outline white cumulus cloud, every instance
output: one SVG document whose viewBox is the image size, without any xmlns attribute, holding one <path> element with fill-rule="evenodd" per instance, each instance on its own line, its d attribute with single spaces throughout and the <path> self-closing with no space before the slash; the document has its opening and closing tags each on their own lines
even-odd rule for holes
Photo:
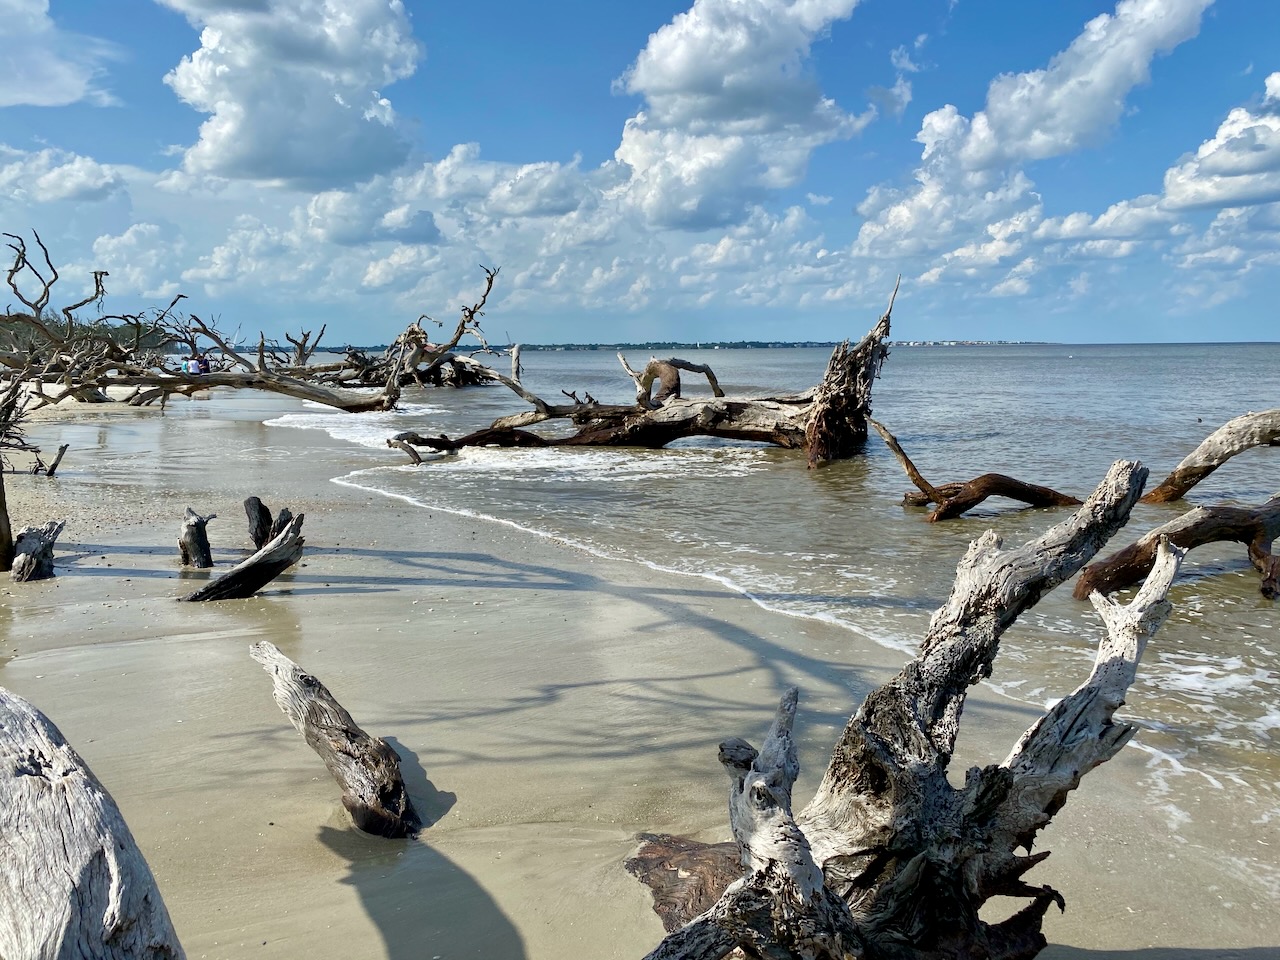
<svg viewBox="0 0 1280 960">
<path fill-rule="evenodd" d="M 1280 200 L 1280 71 L 1265 78 L 1265 100 L 1256 111 L 1243 106 L 1232 109 L 1213 137 L 1203 142 L 1193 155 L 1185 158 L 1165 173 L 1164 186 L 1168 205 L 1181 208 L 1246 206 Z"/>
<path fill-rule="evenodd" d="M 393 169 L 406 159 L 408 148 L 397 129 L 393 107 L 381 90 L 414 72 L 421 53 L 402 0 L 278 0 L 268 2 L 198 0 L 159 0 L 201 28 L 199 47 L 164 78 L 181 99 L 210 117 L 201 125 L 199 141 L 184 153 L 184 169 L 191 174 L 319 187 L 353 184 Z"/>
<path fill-rule="evenodd" d="M 804 176 L 811 153 L 821 145 L 852 137 L 876 116 L 873 108 L 853 116 L 823 94 L 807 64 L 812 45 L 837 21 L 849 18 L 858 0 L 696 0 L 691 8 L 651 35 L 647 45 L 616 85 L 617 89 L 644 97 L 645 108 L 627 121 L 615 159 L 629 168 L 630 176 L 620 195 L 655 226 L 699 229 L 731 223 L 763 192 L 796 184 Z"/>
</svg>

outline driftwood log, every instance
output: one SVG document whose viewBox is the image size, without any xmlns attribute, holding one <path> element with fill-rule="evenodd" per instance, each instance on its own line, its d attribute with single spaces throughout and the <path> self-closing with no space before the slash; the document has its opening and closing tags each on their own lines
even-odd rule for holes
<svg viewBox="0 0 1280 960">
<path fill-rule="evenodd" d="M 1229 421 L 1209 436 L 1170 473 L 1166 479 L 1142 498 L 1143 503 L 1164 503 L 1179 500 L 1194 486 L 1233 457 L 1257 446 L 1280 445 L 1280 407 L 1257 413 L 1248 413 Z"/>
<path fill-rule="evenodd" d="M 414 835 L 422 825 L 404 786 L 397 755 L 386 742 L 363 731 L 320 681 L 283 654 L 271 643 L 264 641 L 250 646 L 250 654 L 273 677 L 274 698 L 291 723 L 319 755 L 342 789 L 342 803 L 359 830 L 380 836 L 398 838 Z"/>
<path fill-rule="evenodd" d="M 53 724 L 29 702 L 0 687 L 0 956 L 12 960 L 181 960 L 184 955 L 151 872 L 111 796 Z"/>
<path fill-rule="evenodd" d="M 606 404 L 569 394 L 572 404 L 552 404 L 531 392 L 520 381 L 491 371 L 492 378 L 502 383 L 531 405 L 533 410 L 495 420 L 490 427 L 454 440 L 444 435 L 432 439 L 406 433 L 391 438 L 388 445 L 402 449 L 405 444 L 452 451 L 469 446 L 595 446 L 661 448 L 680 438 L 702 436 L 767 443 L 778 447 L 805 451 L 811 466 L 855 455 L 865 444 L 873 383 L 888 353 L 888 340 L 893 299 L 885 313 L 864 339 L 851 349 L 847 341 L 834 350 L 821 383 L 802 394 L 757 398 L 724 397 L 710 369 L 677 359 L 658 361 L 639 374 L 621 361 L 638 388 L 638 401 L 633 404 Z M 679 397 L 678 369 L 705 372 L 715 395 L 711 399 Z M 530 433 L 525 427 L 565 419 L 577 428 L 568 436 L 553 437 Z M 648 398 L 654 381 L 660 385 L 658 397 Z"/>
<path fill-rule="evenodd" d="M 1277 596 L 1280 561 L 1272 552 L 1273 541 L 1280 533 L 1280 493 L 1259 507 L 1213 506 L 1199 507 L 1159 527 L 1107 558 L 1084 568 L 1074 590 L 1075 599 L 1083 599 L 1095 592 L 1108 594 L 1132 585 L 1146 577 L 1156 557 L 1158 543 L 1164 539 L 1187 551 L 1209 543 L 1225 541 L 1246 544 L 1249 560 L 1261 575 L 1260 589 L 1264 597 L 1272 600 Z"/>
<path fill-rule="evenodd" d="M 214 567 L 206 528 L 208 522 L 216 518 L 216 514 L 201 516 L 188 506 L 185 510 L 182 527 L 178 541 L 182 565 L 204 569 Z"/>
<path fill-rule="evenodd" d="M 229 571 L 198 590 L 179 599 L 186 601 L 210 601 L 249 598 L 301 559 L 305 540 L 300 534 L 305 515 L 300 514 L 290 520 L 280 533 L 255 553 Z"/>
<path fill-rule="evenodd" d="M 64 528 L 66 521 L 49 521 L 42 527 L 24 527 L 14 539 L 14 555 L 11 568 L 11 579 L 15 582 L 26 582 L 54 577 L 53 550 L 57 539 Z"/>
<path fill-rule="evenodd" d="M 623 354 L 619 352 L 617 356 L 625 371 L 636 384 L 636 404 L 649 409 L 655 409 L 661 406 L 670 398 L 679 398 L 681 394 L 680 370 L 706 375 L 714 396 L 719 398 L 725 396 L 710 365 L 700 364 L 674 357 L 663 360 L 651 358 L 641 372 L 631 368 Z M 657 394 L 651 394 L 655 381 L 659 388 Z"/>
<path fill-rule="evenodd" d="M 935 613 L 917 656 L 897 676 L 868 696 L 839 739 L 815 797 L 793 820 L 830 892 L 847 906 L 859 937 L 837 941 L 844 954 L 832 953 L 832 931 L 841 929 L 838 909 L 815 916 L 815 900 L 777 899 L 777 875 L 806 869 L 799 836 L 777 849 L 776 862 L 761 864 L 736 824 L 733 832 L 750 870 L 721 899 L 653 952 L 652 957 L 711 960 L 741 945 L 750 956 L 795 957 L 851 956 L 900 960 L 1012 960 L 1033 957 L 1046 945 L 1040 929 L 1045 911 L 1063 898 L 1052 887 L 1030 885 L 1022 877 L 1048 854 L 1022 855 L 1088 770 L 1114 756 L 1135 729 L 1114 719 L 1144 646 L 1170 610 L 1164 598 L 1182 554 L 1166 545 L 1144 589 L 1127 609 L 1095 599 L 1108 629 L 1090 679 L 1029 729 L 1003 763 L 969 770 L 963 787 L 952 787 L 947 775 L 968 686 L 990 675 L 1002 633 L 1021 613 L 1079 569 L 1126 520 L 1148 474 L 1139 464 L 1120 462 L 1076 513 L 1035 541 L 1007 550 L 992 531 L 971 544 L 959 566 L 949 601 Z M 991 923 L 979 915 L 984 904 L 996 897 L 1029 901 L 1005 920 Z M 686 874 L 701 868 L 688 845 L 680 867 Z M 775 818 L 764 829 L 776 837 L 790 830 Z M 713 851 L 707 863 L 723 868 L 723 851 Z M 686 936 L 691 929 L 703 931 L 694 942 Z"/>
<path fill-rule="evenodd" d="M 870 418 L 869 423 L 879 434 L 903 467 L 908 477 L 919 490 L 904 495 L 903 504 L 913 506 L 937 505 L 928 518 L 929 523 L 957 517 L 994 495 L 1020 501 L 1034 507 L 1063 506 L 1080 505 L 1080 500 L 1047 487 L 1027 483 L 1002 474 L 988 473 L 966 482 L 951 482 L 935 486 L 928 482 L 904 451 L 896 437 L 882 424 Z"/>
</svg>

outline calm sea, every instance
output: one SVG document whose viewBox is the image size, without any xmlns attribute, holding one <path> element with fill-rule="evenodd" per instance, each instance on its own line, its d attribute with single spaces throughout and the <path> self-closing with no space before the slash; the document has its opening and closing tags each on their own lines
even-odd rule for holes
<svg viewBox="0 0 1280 960">
<path fill-rule="evenodd" d="M 775 611 L 836 622 L 888 648 L 913 652 L 933 610 L 947 598 L 956 563 L 970 540 L 992 526 L 1010 543 L 1023 542 L 1070 514 L 1068 509 L 1031 510 L 997 500 L 961 520 L 928 525 L 925 510 L 900 506 L 908 484 L 897 462 L 874 435 L 862 457 L 809 472 L 801 454 L 741 443 L 690 439 L 664 451 L 471 449 L 414 467 L 386 465 L 385 437 L 400 430 L 457 436 L 527 407 L 503 387 L 415 392 L 402 412 L 356 417 L 317 411 L 278 418 L 275 425 L 316 429 L 380 451 L 343 482 L 444 510 L 505 522 L 576 543 L 600 554 L 721 581 Z M 1280 344 L 1213 345 L 894 347 L 874 393 L 875 414 L 892 430 L 927 478 L 937 484 L 997 471 L 1084 497 L 1117 458 L 1139 459 L 1151 468 L 1153 486 L 1211 431 L 1242 412 L 1280 406 Z M 1183 815 L 1175 798 L 1229 790 L 1234 815 L 1260 825 L 1280 818 L 1280 606 L 1262 599 L 1242 545 L 1225 544 L 1195 550 L 1170 595 L 1176 611 L 1148 650 L 1124 714 L 1142 726 L 1136 744 L 1148 753 L 1151 796 L 1164 797 L 1171 822 Z M 991 684 L 1023 703 L 1046 705 L 1074 689 L 1090 669 L 1100 628 L 1091 608 L 1060 587 L 1006 635 Z M 711 365 L 728 394 L 762 395 L 801 390 L 819 380 L 830 351 L 814 349 L 686 351 L 681 356 Z M 547 400 L 564 390 L 606 401 L 631 402 L 632 388 L 611 351 L 525 353 L 524 381 Z M 1240 456 L 1194 490 L 1189 502 L 1259 504 L 1280 489 L 1280 448 L 1262 448 Z M 1185 505 L 1139 506 L 1115 547 L 1188 509 Z M 688 375 L 684 395 L 707 394 L 706 384 Z M 633 367 L 648 358 L 632 352 Z"/>
</svg>

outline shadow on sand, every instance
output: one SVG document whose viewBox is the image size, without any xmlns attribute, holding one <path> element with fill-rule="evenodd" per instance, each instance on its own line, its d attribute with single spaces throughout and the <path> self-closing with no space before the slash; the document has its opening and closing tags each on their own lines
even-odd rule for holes
<svg viewBox="0 0 1280 960">
<path fill-rule="evenodd" d="M 320 828 L 317 839 L 347 863 L 347 874 L 340 882 L 354 886 L 370 919 L 380 932 L 388 960 L 416 960 L 436 956 L 454 958 L 471 957 L 489 960 L 525 960 L 526 954 L 519 932 L 488 893 L 471 876 L 429 845 L 424 834 L 416 840 L 389 840 L 360 833 L 354 829 L 340 830 L 325 826 Z M 414 804 L 427 828 L 441 819 L 457 801 L 454 794 L 440 791 L 430 782 L 415 755 L 393 739 L 386 738 L 402 759 L 401 770 Z"/>
</svg>

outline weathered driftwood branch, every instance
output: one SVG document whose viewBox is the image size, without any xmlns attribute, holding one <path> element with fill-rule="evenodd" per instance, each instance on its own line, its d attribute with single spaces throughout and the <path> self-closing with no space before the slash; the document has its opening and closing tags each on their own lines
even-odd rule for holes
<svg viewBox="0 0 1280 960">
<path fill-rule="evenodd" d="M 1021 856 L 1087 770 L 1111 756 L 1132 732 L 1110 719 L 1131 679 L 1143 636 L 1150 636 L 1167 610 L 1163 602 L 1178 556 L 1167 549 L 1158 573 L 1127 614 L 1103 603 L 1101 609 L 1115 635 L 1105 643 L 1090 681 L 1026 734 L 1005 763 L 969 771 L 964 787 L 952 787 L 947 775 L 968 686 L 990 675 L 1001 635 L 1020 613 L 1079 569 L 1126 520 L 1148 472 L 1136 463 L 1116 463 L 1096 491 L 1073 516 L 1034 541 L 1006 550 L 992 531 L 973 543 L 959 566 L 951 597 L 934 615 L 917 657 L 894 678 L 871 694 L 845 727 L 815 797 L 795 819 L 823 873 L 825 887 L 849 906 L 861 946 L 842 940 L 851 955 L 874 958 L 1017 960 L 1034 956 L 1046 944 L 1040 929 L 1045 911 L 1062 897 L 1050 887 L 1032 887 L 1021 878 L 1046 855 Z M 979 915 L 984 904 L 996 896 L 1030 901 L 1004 922 L 990 923 Z M 695 952 L 668 952 L 664 957 L 718 957 L 729 938 L 702 936 Z M 787 947 L 772 953 L 753 942 L 747 952 L 763 956 L 806 956 Z M 785 911 L 786 905 L 755 900 L 740 909 Z M 725 904 L 737 883 L 710 913 L 741 911 Z M 683 870 L 695 871 L 693 856 L 684 855 Z"/>
<path fill-rule="evenodd" d="M 53 550 L 57 539 L 65 526 L 65 521 L 49 521 L 42 527 L 24 527 L 14 539 L 14 554 L 11 569 L 11 579 L 15 582 L 26 582 L 54 577 Z"/>
<path fill-rule="evenodd" d="M 153 876 L 111 796 L 54 725 L 34 705 L 0 687 L 0 852 L 0 957 L 25 960 L 181 960 L 184 955 Z"/>
<path fill-rule="evenodd" d="M 184 518 L 178 542 L 182 565 L 200 568 L 210 568 L 214 566 L 206 528 L 208 522 L 216 518 L 216 514 L 201 516 L 188 506 L 184 513 Z"/>
<path fill-rule="evenodd" d="M 1277 596 L 1280 559 L 1272 554 L 1273 540 L 1280 535 L 1280 493 L 1258 507 L 1213 506 L 1197 508 L 1157 528 L 1104 560 L 1089 565 L 1083 570 L 1073 593 L 1076 599 L 1083 599 L 1096 591 L 1106 595 L 1141 581 L 1152 567 L 1160 540 L 1166 539 L 1175 546 L 1188 550 L 1208 543 L 1226 541 L 1246 544 L 1249 559 L 1261 575 L 1260 591 L 1270 600 Z"/>
<path fill-rule="evenodd" d="M 248 598 L 253 595 L 301 559 L 305 542 L 301 530 L 305 515 L 300 514 L 290 520 L 284 529 L 258 551 L 226 573 L 194 592 L 180 599 L 187 601 L 211 601 Z"/>
<path fill-rule="evenodd" d="M 706 375 L 714 397 L 725 397 L 725 395 L 709 365 L 699 364 L 673 357 L 662 361 L 651 357 L 642 371 L 638 372 L 631 368 L 623 354 L 619 352 L 617 356 L 625 371 L 636 385 L 636 401 L 639 406 L 648 409 L 655 409 L 671 398 L 679 398 L 681 394 L 680 370 Z M 653 386 L 656 381 L 659 386 L 658 394 L 651 396 Z"/>
<path fill-rule="evenodd" d="M 1179 500 L 1195 485 L 1233 457 L 1257 446 L 1280 445 L 1280 407 L 1258 413 L 1248 413 L 1229 421 L 1209 436 L 1171 472 L 1165 480 L 1141 499 L 1145 503 L 1163 503 Z"/>
<path fill-rule="evenodd" d="M 363 731 L 320 681 L 283 654 L 271 643 L 264 641 L 250 646 L 250 654 L 273 677 L 274 698 L 291 723 L 319 755 L 342 789 L 342 802 L 358 828 L 374 835 L 397 838 L 414 835 L 422 825 L 406 791 L 400 771 L 399 758 L 386 742 Z"/>
<path fill-rule="evenodd" d="M 868 417 L 868 422 L 873 426 L 899 461 L 910 480 L 918 487 L 919 493 L 907 492 L 903 501 L 905 505 L 922 506 L 932 503 L 937 505 L 928 518 L 930 523 L 959 516 L 992 496 L 999 496 L 1020 501 L 1034 507 L 1080 505 L 1080 500 L 1047 487 L 1027 483 L 1005 475 L 991 473 L 982 475 L 968 482 L 950 482 L 935 487 L 926 480 L 907 455 L 894 435 L 878 422 Z"/>
</svg>

